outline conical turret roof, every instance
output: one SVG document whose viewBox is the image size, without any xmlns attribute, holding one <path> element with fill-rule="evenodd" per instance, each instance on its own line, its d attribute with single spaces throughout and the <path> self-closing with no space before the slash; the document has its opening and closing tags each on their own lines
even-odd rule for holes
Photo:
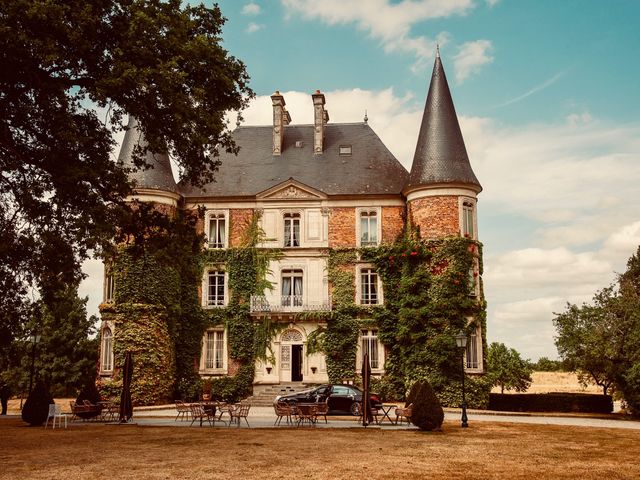
<svg viewBox="0 0 640 480">
<path fill-rule="evenodd" d="M 166 191 L 174 193 L 178 193 L 178 189 L 172 172 L 169 158 L 166 153 L 155 153 L 147 151 L 143 160 L 152 167 L 145 169 L 136 169 L 133 160 L 133 152 L 135 147 L 139 145 L 141 148 L 145 148 L 148 144 L 138 125 L 137 120 L 132 116 L 129 117 L 128 129 L 125 134 L 118 160 L 124 167 L 132 169 L 129 173 L 129 178 L 135 182 L 135 187 L 140 188 Z"/>
<path fill-rule="evenodd" d="M 411 171 L 405 190 L 414 190 L 416 187 L 447 183 L 468 185 L 479 192 L 482 188 L 471 167 L 442 63 L 438 54 L 435 61 L 430 85 L 424 111 Z"/>
</svg>

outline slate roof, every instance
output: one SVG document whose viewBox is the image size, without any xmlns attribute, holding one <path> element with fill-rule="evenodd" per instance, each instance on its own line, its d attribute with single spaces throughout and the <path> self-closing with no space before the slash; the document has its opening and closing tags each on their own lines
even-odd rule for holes
<svg viewBox="0 0 640 480">
<path fill-rule="evenodd" d="M 234 139 L 240 150 L 237 156 L 225 153 L 221 154 L 222 163 L 216 175 L 216 181 L 208 184 L 202 188 L 180 183 L 180 192 L 186 197 L 202 197 L 253 196 L 291 178 L 330 195 L 387 194 L 400 194 L 408 179 L 408 173 L 366 123 L 350 124 L 326 124 L 325 129 L 324 151 L 322 155 L 313 155 L 314 125 L 289 125 L 285 127 L 283 152 L 280 156 L 273 156 L 273 126 L 239 126 L 233 133 Z M 351 156 L 339 156 L 340 145 L 352 145 Z M 296 142 L 301 142 L 301 146 L 296 146 Z"/>
<path fill-rule="evenodd" d="M 420 186 L 447 183 L 465 184 L 475 187 L 480 192 L 482 188 L 471 167 L 458 121 L 455 109 L 439 54 L 435 60 L 431 81 L 426 102 L 409 180 L 406 190 Z"/>
<path fill-rule="evenodd" d="M 160 190 L 178 193 L 178 189 L 172 172 L 168 155 L 166 153 L 158 154 L 147 151 L 145 158 L 145 162 L 151 165 L 153 168 L 134 170 L 128 174 L 129 178 L 135 181 L 136 187 L 143 188 Z M 132 157 L 132 153 L 135 146 L 146 147 L 147 143 L 142 133 L 139 129 L 137 120 L 130 116 L 128 126 L 119 155 L 118 162 L 129 168 L 134 168 Z"/>
</svg>

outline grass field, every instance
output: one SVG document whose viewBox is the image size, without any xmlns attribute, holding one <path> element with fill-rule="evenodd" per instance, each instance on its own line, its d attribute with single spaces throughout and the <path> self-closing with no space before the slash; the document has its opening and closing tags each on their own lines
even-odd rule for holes
<svg viewBox="0 0 640 480">
<path fill-rule="evenodd" d="M 634 430 L 477 422 L 467 429 L 460 429 L 458 422 L 445 422 L 442 432 L 425 433 L 414 430 L 388 430 L 362 427 L 340 429 L 286 428 L 262 429 L 158 427 L 127 425 L 123 426 L 86 423 L 66 430 L 28 427 L 17 418 L 0 420 L 0 437 L 2 441 L 0 479 L 271 479 L 404 479 L 427 478 L 590 479 L 640 479 L 640 431 Z"/>
</svg>

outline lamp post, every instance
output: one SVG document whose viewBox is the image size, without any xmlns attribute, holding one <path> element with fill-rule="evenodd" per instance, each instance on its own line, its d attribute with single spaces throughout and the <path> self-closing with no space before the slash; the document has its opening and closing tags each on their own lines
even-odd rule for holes
<svg viewBox="0 0 640 480">
<path fill-rule="evenodd" d="M 455 337 L 457 346 L 461 349 L 462 383 L 462 401 L 461 406 L 462 410 L 461 427 L 464 428 L 468 427 L 468 421 L 466 409 L 465 388 L 465 380 L 464 357 L 464 352 L 466 347 L 467 341 L 467 336 L 465 332 L 461 330 Z"/>
<path fill-rule="evenodd" d="M 32 344 L 32 359 L 30 373 L 29 391 L 29 395 L 31 394 L 35 367 L 36 345 L 41 341 L 41 335 L 34 333 L 28 338 Z"/>
</svg>

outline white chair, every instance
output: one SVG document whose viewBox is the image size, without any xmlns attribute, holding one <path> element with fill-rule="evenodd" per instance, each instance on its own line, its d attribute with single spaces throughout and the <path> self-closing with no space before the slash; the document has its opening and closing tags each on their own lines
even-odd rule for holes
<svg viewBox="0 0 640 480">
<path fill-rule="evenodd" d="M 52 428 L 56 429 L 55 428 L 56 423 L 56 419 L 58 419 L 58 425 L 60 429 L 62 426 L 62 420 L 64 417 L 64 425 L 67 429 L 67 415 L 61 412 L 61 405 L 55 404 L 49 404 L 49 410 L 47 418 L 45 425 L 45 429 L 47 427 L 49 419 L 52 418 Z"/>
</svg>

